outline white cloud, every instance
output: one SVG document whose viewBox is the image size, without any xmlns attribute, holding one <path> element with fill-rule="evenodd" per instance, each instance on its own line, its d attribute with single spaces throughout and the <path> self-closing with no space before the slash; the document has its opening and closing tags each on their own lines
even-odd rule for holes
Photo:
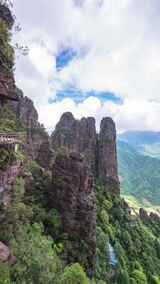
<svg viewBox="0 0 160 284">
<path fill-rule="evenodd" d="M 157 0 L 123 0 L 119 1 L 115 0 L 102 1 L 96 0 L 77 1 L 82 4 L 78 7 L 70 0 L 39 0 L 29 1 L 15 0 L 15 12 L 22 25 L 23 30 L 15 39 L 25 44 L 29 45 L 30 51 L 28 58 L 21 58 L 17 63 L 16 77 L 18 85 L 24 90 L 25 94 L 31 97 L 38 107 L 41 121 L 48 126 L 53 116 L 53 126 L 63 111 L 73 111 L 77 117 L 89 115 L 94 115 L 99 122 L 102 115 L 109 115 L 113 116 L 117 123 L 119 130 L 126 129 L 149 129 L 158 130 L 157 121 L 160 120 L 160 58 L 159 54 L 160 46 L 160 32 L 159 27 L 160 21 L 159 14 L 160 2 Z M 98 98 L 89 98 L 82 103 L 77 105 L 70 99 L 55 103 L 52 106 L 47 104 L 48 96 L 54 96 L 57 89 L 68 83 L 73 83 L 83 90 L 111 91 L 120 96 L 124 99 L 124 105 L 118 106 L 112 103 L 102 104 Z M 61 72 L 57 73 L 55 66 L 55 56 L 59 46 L 68 44 L 77 49 L 85 47 L 88 52 L 86 56 L 82 58 L 75 59 L 66 67 Z"/>
<path fill-rule="evenodd" d="M 60 102 L 54 103 L 50 105 L 40 106 L 38 110 L 39 110 L 39 118 L 41 123 L 45 122 L 46 127 L 49 129 L 53 129 L 59 120 L 62 114 L 69 111 L 73 113 L 75 117 L 75 118 L 79 119 L 83 117 L 93 116 L 96 117 L 98 113 L 101 109 L 102 105 L 99 99 L 94 97 L 89 97 L 81 103 L 77 104 L 71 99 L 69 98 L 65 99 Z"/>
<path fill-rule="evenodd" d="M 41 123 L 45 123 L 45 125 L 49 131 L 53 130 L 60 118 L 63 113 L 68 111 L 72 112 L 75 118 L 79 119 L 83 117 L 87 117 L 91 116 L 95 117 L 96 121 L 96 127 L 99 131 L 100 123 L 102 118 L 108 116 L 112 117 L 115 121 L 119 132 L 125 131 L 126 129 L 135 130 L 150 130 L 159 131 L 159 126 L 157 122 L 159 119 L 159 110 L 160 104 L 153 102 L 147 102 L 144 100 L 130 100 L 126 99 L 125 103 L 122 105 L 118 105 L 112 102 L 103 103 L 97 98 L 93 97 L 89 97 L 81 103 L 77 104 L 70 98 L 62 100 L 61 102 L 54 103 L 50 105 L 41 106 L 38 108 L 40 121 Z"/>
<path fill-rule="evenodd" d="M 34 44 L 31 45 L 29 54 L 29 58 L 30 60 L 37 70 L 39 72 L 44 76 L 45 76 L 48 78 L 54 74 L 53 72 L 55 72 L 55 60 L 52 54 L 49 54 L 49 53 L 46 47 L 42 46 L 39 45 L 34 43 Z"/>
</svg>

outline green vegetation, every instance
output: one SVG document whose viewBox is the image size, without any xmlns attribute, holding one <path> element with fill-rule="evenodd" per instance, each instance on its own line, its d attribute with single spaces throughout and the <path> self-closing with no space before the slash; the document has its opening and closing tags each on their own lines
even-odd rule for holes
<svg viewBox="0 0 160 284">
<path fill-rule="evenodd" d="M 0 171 L 5 171 L 9 165 L 10 165 L 15 161 L 17 161 L 17 156 L 14 150 L 13 149 L 9 149 L 2 147 L 4 148 L 0 148 Z"/>
<path fill-rule="evenodd" d="M 16 117 L 15 112 L 14 114 L 9 105 L 10 104 L 5 104 L 4 106 L 0 108 L 0 132 L 5 133 L 15 133 L 21 129 L 22 129 L 21 125 L 19 121 Z M 15 151 L 14 146 L 1 145 L 0 148 L 0 170 L 4 170 L 3 171 L 7 168 L 7 166 L 12 164 L 13 162 L 17 160 L 22 161 L 24 160 L 24 155 L 22 150 L 18 147 L 17 151 Z M 21 135 L 19 138 L 23 143 L 25 141 L 25 137 Z"/>
<path fill-rule="evenodd" d="M 160 246 L 160 237 L 159 239 L 160 231 L 160 221 L 147 221 L 143 223 L 138 217 L 129 215 L 129 210 L 125 209 L 124 202 L 121 198 L 115 196 L 111 196 L 105 192 L 102 185 L 96 184 L 97 208 L 97 256 L 96 273 L 95 275 L 96 279 L 105 281 L 107 280 L 111 283 L 121 284 L 130 283 L 147 283 L 149 284 L 154 281 L 159 281 L 160 273 L 160 256 L 159 252 Z M 114 249 L 115 254 L 119 262 L 113 264 L 111 263 L 108 248 L 108 243 L 110 243 Z"/>
<path fill-rule="evenodd" d="M 143 222 L 135 216 L 130 216 L 129 211 L 124 205 L 124 201 L 119 196 L 111 196 L 106 192 L 101 184 L 97 182 L 95 187 L 97 203 L 97 252 L 95 272 L 92 280 L 88 278 L 80 263 L 71 263 L 69 266 L 66 260 L 66 243 L 64 239 L 59 213 L 54 209 L 49 209 L 48 198 L 48 191 L 50 187 L 51 178 L 50 174 L 46 172 L 34 161 L 27 164 L 26 169 L 26 173 L 31 174 L 33 179 L 30 190 L 26 192 L 23 178 L 17 178 L 16 184 L 11 206 L 8 210 L 5 218 L 0 226 L 0 240 L 7 243 L 16 257 L 17 261 L 15 265 L 11 267 L 2 265 L 0 268 L 0 282 L 3 278 L 2 283 L 15 284 L 27 283 L 40 284 L 80 284 L 99 283 L 103 284 L 112 283 L 116 284 L 141 283 L 147 284 L 154 283 L 159 283 L 160 259 L 160 222 L 156 221 L 147 221 Z M 72 254 L 72 247 L 70 247 L 70 254 Z M 113 249 L 112 255 L 109 246 Z M 76 252 L 81 254 L 82 252 Z"/>
<path fill-rule="evenodd" d="M 128 144 L 122 141 L 118 141 L 118 152 L 119 170 L 119 174 L 121 178 L 122 195 L 129 196 L 127 197 L 133 196 L 137 201 L 137 205 L 143 206 L 145 207 L 160 206 L 160 160 L 158 159 L 147 156 L 144 156 L 140 154 L 132 147 Z"/>
<path fill-rule="evenodd" d="M 16 257 L 16 263 L 12 266 L 8 264 L 0 264 L 0 284 L 95 284 L 160 284 L 160 221 L 156 221 L 147 220 L 143 222 L 136 216 L 131 216 L 124 201 L 118 196 L 112 196 L 107 193 L 100 182 L 95 183 L 95 188 L 97 204 L 97 223 L 96 227 L 97 239 L 97 251 L 95 268 L 92 279 L 88 277 L 83 266 L 84 260 L 89 253 L 87 244 L 82 244 L 82 250 L 75 250 L 75 246 L 68 245 L 64 235 L 59 212 L 50 205 L 49 191 L 51 190 L 51 173 L 45 171 L 34 161 L 26 163 L 24 171 L 25 175 L 17 178 L 12 196 L 11 205 L 6 209 L 5 216 L 0 224 L 0 240 L 9 246 L 13 255 Z M 156 205 L 160 196 L 158 186 L 160 183 L 160 165 L 158 160 L 142 156 L 126 144 L 119 144 L 120 175 L 123 177 L 122 185 L 125 189 L 126 194 L 133 194 L 142 203 L 144 203 L 144 198 Z M 2 50 L 3 55 L 1 65 L 3 69 L 11 71 L 14 57 L 12 48 L 10 46 L 10 33 L 4 23 L 0 22 L 0 31 Z M 5 132 L 17 132 L 22 128 L 14 113 L 10 109 L 9 105 L 5 104 L 0 110 L 0 131 Z M 16 154 L 5 148 L 1 148 L 0 157 L 0 165 L 1 169 L 5 169 L 7 164 L 14 160 L 20 158 L 21 153 Z M 68 263 L 68 254 L 73 255 L 76 253 L 80 255 L 80 263 Z M 61 132 L 66 144 L 69 144 L 73 138 L 71 134 L 62 129 Z M 25 177 L 28 176 L 29 185 L 25 189 Z M 81 242 L 81 236 L 77 236 L 74 242 Z M 116 186 L 111 182 L 110 188 L 114 188 Z M 63 157 L 63 148 L 60 153 Z M 147 178 L 152 173 L 152 178 Z"/>
<path fill-rule="evenodd" d="M 16 115 L 11 109 L 9 105 L 10 104 L 5 103 L 5 105 L 4 106 L 0 108 L 0 132 L 11 132 L 18 131 L 20 127 L 20 123 L 17 118 Z"/>
<path fill-rule="evenodd" d="M 153 157 L 160 158 L 160 132 L 148 131 L 128 131 L 119 135 L 120 140 L 121 140 L 127 143 L 131 146 L 137 151 L 142 154 L 144 154 Z"/>
<path fill-rule="evenodd" d="M 76 263 L 66 267 L 60 281 L 61 284 L 89 284 L 90 282 L 82 268 L 79 264 L 80 263 Z"/>
<path fill-rule="evenodd" d="M 8 28 L 7 24 L 2 20 L 0 20 L 0 39 L 1 55 L 0 61 L 2 66 L 8 71 L 13 67 L 14 61 L 14 50 L 12 46 L 10 45 L 11 39 L 12 34 Z"/>
<path fill-rule="evenodd" d="M 15 265 L 11 267 L 2 265 L 2 270 L 0 266 L 0 282 L 3 278 L 3 283 L 12 284 L 26 284 L 30 283 L 37 284 L 59 284 L 63 283 L 67 284 L 78 283 L 88 284 L 89 281 L 82 267 L 78 263 L 68 266 L 63 259 L 64 250 L 63 245 L 62 231 L 61 224 L 58 212 L 55 209 L 49 210 L 47 203 L 48 202 L 46 194 L 50 178 L 35 162 L 32 162 L 27 165 L 26 169 L 29 175 L 29 170 L 33 177 L 33 182 L 31 191 L 27 192 L 25 191 L 23 178 L 17 178 L 15 189 L 11 205 L 6 214 L 6 218 L 1 222 L 0 229 L 0 239 L 9 245 L 17 260 Z"/>
<path fill-rule="evenodd" d="M 15 282 L 19 284 L 24 283 L 38 283 L 36 284 L 54 283 L 58 278 L 58 273 L 60 270 L 60 262 L 58 257 L 54 248 L 54 244 L 52 239 L 48 237 L 43 235 L 43 230 L 39 224 L 34 223 L 33 225 L 25 225 L 20 227 L 19 232 L 15 240 L 14 238 L 11 244 L 13 253 L 17 256 L 17 261 L 13 268 L 11 273 L 11 277 L 17 281 Z"/>
</svg>

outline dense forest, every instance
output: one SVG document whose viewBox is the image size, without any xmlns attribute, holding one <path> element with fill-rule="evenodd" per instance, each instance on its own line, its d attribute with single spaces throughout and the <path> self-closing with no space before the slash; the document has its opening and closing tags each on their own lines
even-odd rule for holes
<svg viewBox="0 0 160 284">
<path fill-rule="evenodd" d="M 129 197 L 134 197 L 137 202 L 142 206 L 146 207 L 153 209 L 154 207 L 158 209 L 160 204 L 159 202 L 160 198 L 159 182 L 160 180 L 160 161 L 158 158 L 149 156 L 150 155 L 144 155 L 138 152 L 137 149 L 126 142 L 119 140 L 117 144 L 118 155 L 119 167 L 119 174 L 121 177 L 121 182 L 122 194 Z"/>
</svg>

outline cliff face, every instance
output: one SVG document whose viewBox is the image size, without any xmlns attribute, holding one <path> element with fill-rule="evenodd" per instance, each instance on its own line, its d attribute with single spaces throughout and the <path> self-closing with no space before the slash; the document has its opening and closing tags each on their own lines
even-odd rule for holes
<svg viewBox="0 0 160 284">
<path fill-rule="evenodd" d="M 96 234 L 95 230 L 96 226 L 96 214 L 95 195 L 93 189 L 93 177 L 87 164 L 85 160 L 82 155 L 76 152 L 72 152 L 68 153 L 63 150 L 59 152 L 55 160 L 53 167 L 52 189 L 50 192 L 50 205 L 57 209 L 60 212 L 63 228 L 67 236 L 68 248 L 71 246 L 73 248 L 67 253 L 67 258 L 69 262 L 76 261 L 82 261 L 79 259 L 83 249 L 85 250 L 83 252 L 86 256 L 86 262 L 82 263 L 86 265 L 88 269 L 92 269 L 94 265 L 96 249 Z M 87 248 L 82 246 L 84 242 Z"/>
<path fill-rule="evenodd" d="M 114 121 L 110 118 L 104 118 L 101 123 L 100 132 L 98 136 L 96 133 L 95 124 L 95 120 L 91 117 L 87 118 L 83 118 L 80 120 L 76 120 L 70 112 L 63 114 L 52 135 L 51 140 L 52 147 L 55 152 L 61 147 L 65 147 L 70 151 L 75 151 L 84 155 L 85 160 L 90 167 L 94 176 L 99 177 L 105 186 L 107 191 L 115 194 L 119 194 L 119 183 L 117 169 L 116 137 L 116 131 Z"/>
<path fill-rule="evenodd" d="M 25 96 L 23 94 L 21 90 L 17 89 L 16 94 L 18 98 L 18 102 L 11 102 L 11 107 L 13 110 L 17 115 L 17 117 L 21 124 L 24 128 L 26 132 L 26 142 L 24 146 L 28 159 L 35 160 L 43 167 L 48 169 L 50 166 L 50 161 L 51 153 L 50 148 L 49 137 L 48 135 L 38 121 L 38 114 L 36 109 L 35 108 L 32 100 Z"/>
<path fill-rule="evenodd" d="M 49 196 L 48 201 L 50 207 L 55 208 L 59 211 L 63 227 L 65 248 L 66 252 L 66 262 L 71 263 L 77 261 L 84 265 L 90 274 L 94 269 L 96 253 L 96 202 L 93 184 L 94 183 L 93 176 L 99 177 L 102 181 L 107 191 L 115 194 L 119 193 L 116 154 L 116 135 L 115 126 L 112 120 L 108 118 L 102 119 L 100 134 L 96 134 L 95 121 L 92 117 L 76 120 L 71 113 L 66 113 L 62 116 L 53 133 L 51 139 L 52 150 L 50 146 L 50 140 L 48 135 L 38 121 L 38 115 L 33 103 L 28 97 L 23 96 L 22 92 L 16 88 L 14 81 L 13 69 L 13 58 L 6 58 L 5 54 L 0 52 L 0 59 L 1 63 L 0 70 L 0 93 L 4 97 L 10 97 L 9 105 L 13 112 L 16 113 L 16 117 L 19 122 L 19 130 L 23 130 L 26 134 L 26 141 L 23 145 L 27 160 L 36 160 L 44 169 L 50 169 L 50 162 L 52 159 L 52 151 L 54 152 L 54 162 L 52 170 L 52 182 L 50 185 L 49 192 L 46 190 Z M 20 171 L 21 165 L 17 160 L 15 164 L 9 165 L 5 171 L 0 173 L 0 200 L 2 207 L 0 210 L 6 209 L 10 204 L 10 200 L 16 178 Z M 6 32 L 13 24 L 11 15 L 7 8 L 2 12 L 0 6 L 0 17 L 7 23 Z M 20 173 L 25 182 L 25 190 L 31 193 L 34 188 L 33 175 L 27 176 Z M 10 253 L 7 247 L 0 242 L 0 261 L 9 261 L 10 257 Z M 3 220 L 4 214 L 0 212 L 0 216 Z M 9 73 L 6 69 L 5 65 L 9 66 Z"/>
<path fill-rule="evenodd" d="M 9 166 L 5 172 L 0 171 L 0 203 L 1 207 L 0 214 L 0 221 L 4 216 L 5 212 L 8 207 L 9 207 L 10 203 L 15 180 L 21 169 L 21 165 L 20 162 L 16 162 L 16 163 Z"/>
<path fill-rule="evenodd" d="M 107 190 L 116 194 L 120 193 L 119 185 L 118 172 L 117 158 L 116 141 L 116 131 L 115 124 L 111 118 L 107 117 L 102 119 L 100 127 L 99 139 L 98 144 L 98 175 L 99 177 L 103 182 L 106 187 Z"/>
<path fill-rule="evenodd" d="M 9 40 L 6 39 L 10 38 L 9 34 L 12 27 L 14 23 L 14 19 L 9 9 L 4 5 L 0 3 L 0 96 L 3 97 L 14 97 L 15 93 L 15 88 L 16 90 L 15 83 L 13 74 L 14 58 L 14 53 L 13 49 L 10 44 Z"/>
<path fill-rule="evenodd" d="M 71 113 L 67 112 L 67 113 L 63 114 L 53 133 L 51 139 L 52 143 L 51 141 L 52 146 L 55 151 L 60 147 L 65 147 L 72 151 L 75 151 L 80 153 L 83 154 L 85 159 L 91 167 L 94 173 L 96 172 L 96 135 L 95 122 L 94 118 L 88 117 L 90 118 L 83 118 L 80 120 L 76 120 Z"/>
<path fill-rule="evenodd" d="M 8 7 L 4 5 L 0 4 L 0 108 L 3 114 L 3 111 L 4 104 L 6 104 L 10 112 L 16 114 L 17 119 L 21 125 L 18 130 L 20 131 L 22 126 L 26 132 L 26 143 L 23 143 L 23 147 L 25 151 L 27 158 L 37 160 L 41 165 L 43 167 L 48 169 L 49 166 L 50 152 L 49 138 L 48 135 L 40 125 L 38 122 L 38 114 L 36 110 L 32 101 L 28 98 L 23 96 L 23 94 L 20 90 L 16 88 L 13 69 L 14 63 L 14 51 L 10 44 L 10 32 L 12 27 L 14 23 L 14 19 Z M 19 161 L 15 159 L 14 164 L 10 159 L 6 169 L 0 172 L 0 219 L 5 215 L 6 208 L 10 205 L 10 201 L 14 187 L 14 183 L 18 174 L 20 173 L 21 165 Z M 10 121 L 10 125 L 15 122 L 16 118 L 13 118 L 14 121 Z M 11 119 L 6 115 L 6 120 Z M 0 123 L 3 125 L 3 118 Z M 4 145 L 1 145 L 2 150 Z M 33 131 L 36 129 L 39 131 Z M 6 128 L 7 130 L 11 128 Z M 13 130 L 9 130 L 12 132 Z"/>
<path fill-rule="evenodd" d="M 96 219 L 95 194 L 93 188 L 93 176 L 99 178 L 105 187 L 106 191 L 119 196 L 119 183 L 117 169 L 116 136 L 115 124 L 111 118 L 104 118 L 101 123 L 100 133 L 97 136 L 95 126 L 95 122 L 94 118 L 83 118 L 80 120 L 76 120 L 71 113 L 67 113 L 63 114 L 51 137 L 51 142 L 55 157 L 55 161 L 53 166 L 52 179 L 52 187 L 50 191 L 50 206 L 57 209 L 60 213 L 63 229 L 66 235 L 66 239 L 68 243 L 65 247 L 68 247 L 67 256 L 67 261 L 69 262 L 78 261 L 82 263 L 81 255 L 81 251 L 87 259 L 83 265 L 87 267 L 88 273 L 93 270 L 96 252 L 96 231 L 95 233 Z"/>
<path fill-rule="evenodd" d="M 15 113 L 16 113 L 19 120 L 24 127 L 31 129 L 36 128 L 40 126 L 38 122 L 38 115 L 37 111 L 34 106 L 33 101 L 27 97 L 23 95 L 23 92 L 17 88 L 16 91 L 16 95 L 18 99 L 18 102 L 12 102 L 11 105 L 12 108 Z"/>
<path fill-rule="evenodd" d="M 26 141 L 23 145 L 27 159 L 36 160 L 44 169 L 50 169 L 50 162 L 52 159 L 52 151 L 54 152 L 54 163 L 52 169 L 52 182 L 50 187 L 48 200 L 50 208 L 55 208 L 59 211 L 63 228 L 66 254 L 66 261 L 70 263 L 78 261 L 85 266 L 89 274 L 93 271 L 95 263 L 96 251 L 96 202 L 93 184 L 94 183 L 93 176 L 100 177 L 107 190 L 115 194 L 119 193 L 118 188 L 117 162 L 116 159 L 116 135 L 115 126 L 112 120 L 108 118 L 102 119 L 100 134 L 97 136 L 95 125 L 95 119 L 91 117 L 76 120 L 71 113 L 66 113 L 62 116 L 53 133 L 51 139 L 52 150 L 50 146 L 50 140 L 48 135 L 38 121 L 38 114 L 32 101 L 21 92 L 15 85 L 13 71 L 13 58 L 6 58 L 2 51 L 0 58 L 4 66 L 0 68 L 0 90 L 3 96 L 13 98 L 14 93 L 14 100 L 10 100 L 9 104 L 11 109 L 15 113 L 20 125 L 18 130 L 22 129 L 26 134 Z M 14 165 L 10 165 L 5 172 L 0 172 L 0 197 L 2 208 L 10 205 L 10 200 L 15 180 L 21 169 L 21 165 L 18 162 Z M 7 9 L 0 16 L 7 24 L 5 32 L 7 32 L 13 24 L 11 15 Z M 32 176 L 24 177 L 26 191 L 32 192 L 34 186 Z M 7 247 L 2 246 L 6 253 L 6 261 L 9 257 L 9 252 L 7 252 Z M 6 63 L 10 68 L 9 72 L 5 69 Z M 113 187 L 116 182 L 117 188 Z M 3 218 L 3 213 L 0 218 Z"/>
<path fill-rule="evenodd" d="M 9 9 L 4 5 L 0 3 L 0 109 L 2 106 L 4 100 L 10 100 L 15 99 L 16 88 L 14 78 L 13 72 L 14 60 L 14 53 L 13 49 L 10 44 L 9 40 L 10 36 L 10 31 L 14 23 L 14 19 Z M 5 213 L 5 209 L 9 206 L 10 202 L 11 195 L 13 190 L 13 185 L 16 178 L 20 170 L 20 163 L 17 161 L 7 166 L 9 167 L 4 171 L 0 170 L 0 221 Z M 2 159 L 1 162 L 3 162 L 3 157 L 0 157 Z M 1 246 L 2 249 L 2 243 Z"/>
</svg>

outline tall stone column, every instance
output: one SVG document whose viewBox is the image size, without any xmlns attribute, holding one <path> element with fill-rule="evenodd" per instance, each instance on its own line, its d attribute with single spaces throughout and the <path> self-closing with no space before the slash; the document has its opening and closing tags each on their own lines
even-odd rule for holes
<svg viewBox="0 0 160 284">
<path fill-rule="evenodd" d="M 98 175 L 102 182 L 103 182 L 105 186 L 107 191 L 114 194 L 120 193 L 119 179 L 118 176 L 117 156 L 116 143 L 116 130 L 114 121 L 109 117 L 107 117 L 102 119 L 100 127 L 99 139 L 98 144 Z"/>
</svg>

